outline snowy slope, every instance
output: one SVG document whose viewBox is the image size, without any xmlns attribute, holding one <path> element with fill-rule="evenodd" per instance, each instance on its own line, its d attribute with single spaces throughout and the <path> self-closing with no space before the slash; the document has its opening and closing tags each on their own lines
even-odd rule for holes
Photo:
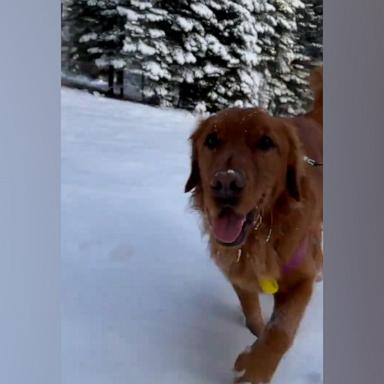
<svg viewBox="0 0 384 384">
<path fill-rule="evenodd" d="M 189 169 L 189 150 L 187 138 L 195 123 L 194 117 L 186 112 L 160 109 L 97 97 L 76 90 L 62 89 L 62 310 L 62 346 L 63 384 L 230 384 L 232 379 L 231 369 L 236 356 L 254 339 L 244 326 L 239 306 L 231 288 L 209 258 L 204 238 L 200 235 L 197 216 L 188 207 L 188 197 L 182 191 Z M 281 364 L 273 383 L 284 384 L 322 383 L 322 284 L 319 284 L 294 346 Z M 270 300 L 265 299 L 266 310 L 270 309 Z"/>
</svg>

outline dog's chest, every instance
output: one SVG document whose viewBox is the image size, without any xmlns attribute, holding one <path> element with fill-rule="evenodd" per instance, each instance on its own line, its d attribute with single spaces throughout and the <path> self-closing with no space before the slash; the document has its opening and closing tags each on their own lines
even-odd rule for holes
<svg viewBox="0 0 384 384">
<path fill-rule="evenodd" d="M 239 249 L 230 250 L 224 249 L 212 249 L 212 257 L 219 268 L 230 281 L 233 284 L 238 286 L 243 289 L 255 291 L 259 290 L 259 280 L 266 277 L 278 280 L 280 273 L 280 269 L 277 255 L 273 248 L 267 244 L 260 242 Z"/>
</svg>

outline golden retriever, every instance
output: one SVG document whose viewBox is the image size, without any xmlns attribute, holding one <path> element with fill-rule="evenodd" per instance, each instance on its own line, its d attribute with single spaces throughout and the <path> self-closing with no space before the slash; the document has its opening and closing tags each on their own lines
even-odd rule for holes
<svg viewBox="0 0 384 384">
<path fill-rule="evenodd" d="M 202 121 L 190 138 L 192 146 L 191 172 L 185 187 L 186 192 L 192 191 L 193 206 L 202 214 L 205 231 L 209 234 L 211 255 L 232 285 L 238 296 L 250 331 L 257 337 L 251 348 L 240 354 L 235 363 L 235 369 L 239 374 L 235 382 L 269 383 L 281 359 L 291 345 L 303 314 L 311 296 L 314 282 L 322 266 L 321 234 L 322 230 L 322 68 L 317 68 L 312 75 L 312 86 L 315 96 L 311 112 L 294 118 L 273 117 L 259 108 L 230 108 L 217 113 Z M 261 314 L 258 295 L 261 291 L 274 295 L 274 309 L 272 315 L 266 325 Z"/>
</svg>

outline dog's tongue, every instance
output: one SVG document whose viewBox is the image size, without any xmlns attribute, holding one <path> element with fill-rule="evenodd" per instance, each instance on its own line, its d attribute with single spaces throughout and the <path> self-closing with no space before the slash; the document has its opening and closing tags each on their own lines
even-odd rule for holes
<svg viewBox="0 0 384 384">
<path fill-rule="evenodd" d="M 212 225 L 213 233 L 217 240 L 221 241 L 223 243 L 233 243 L 239 236 L 241 232 L 243 225 L 245 221 L 245 216 L 238 215 L 230 209 L 226 209 L 213 221 Z"/>
</svg>

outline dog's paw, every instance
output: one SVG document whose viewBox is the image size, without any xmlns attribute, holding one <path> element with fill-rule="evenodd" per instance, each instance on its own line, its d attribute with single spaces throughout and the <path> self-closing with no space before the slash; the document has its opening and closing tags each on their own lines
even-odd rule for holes
<svg viewBox="0 0 384 384">
<path fill-rule="evenodd" d="M 256 342 L 253 347 L 248 347 L 244 352 L 239 355 L 235 363 L 234 369 L 236 374 L 234 383 L 239 383 L 246 384 L 244 383 L 257 384 L 269 384 L 275 369 L 275 365 L 266 354 L 266 352 Z"/>
</svg>

